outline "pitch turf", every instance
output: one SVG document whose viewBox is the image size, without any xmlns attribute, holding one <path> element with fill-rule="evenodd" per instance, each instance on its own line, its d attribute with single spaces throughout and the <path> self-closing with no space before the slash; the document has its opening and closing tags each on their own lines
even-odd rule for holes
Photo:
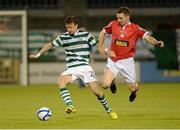
<svg viewBox="0 0 180 130">
<path fill-rule="evenodd" d="M 127 85 L 119 84 L 117 94 L 111 94 L 109 90 L 105 91 L 108 100 L 110 105 L 119 115 L 119 119 L 115 120 L 111 119 L 97 100 L 95 96 L 92 94 L 88 88 L 83 89 L 79 89 L 76 85 L 68 86 L 71 93 L 74 104 L 77 110 L 77 113 L 69 115 L 66 114 L 64 110 L 66 108 L 62 100 L 59 96 L 59 91 L 55 85 L 47 85 L 43 86 L 37 85 L 27 87 L 15 86 L 0 86 L 0 129 L 9 128 L 9 129 L 14 128 L 18 129 L 22 128 L 24 129 L 28 128 L 32 129 L 35 128 L 40 129 L 51 128 L 62 129 L 69 128 L 78 129 L 82 128 L 83 129 L 87 128 L 102 129 L 134 128 L 143 129 L 150 128 L 155 129 L 159 129 L 180 128 L 180 83 L 147 83 L 140 85 L 140 89 L 136 100 L 132 104 L 128 100 L 129 92 L 126 86 Z M 53 114 L 51 120 L 43 122 L 38 120 L 36 116 L 36 110 L 42 106 L 45 106 L 51 109 Z"/>
</svg>

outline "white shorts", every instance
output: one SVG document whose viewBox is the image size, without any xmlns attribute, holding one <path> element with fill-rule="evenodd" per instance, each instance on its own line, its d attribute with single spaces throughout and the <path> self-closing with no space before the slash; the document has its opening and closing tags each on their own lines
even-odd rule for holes
<svg viewBox="0 0 180 130">
<path fill-rule="evenodd" d="M 72 82 L 80 78 L 84 83 L 89 83 L 95 81 L 97 81 L 94 70 L 93 70 L 91 66 L 87 65 L 85 66 L 79 66 L 70 68 L 63 72 L 61 75 L 72 75 L 72 79 L 71 82 Z"/>
<path fill-rule="evenodd" d="M 126 82 L 131 83 L 135 83 L 136 81 L 135 66 L 134 60 L 132 57 L 130 58 L 119 60 L 115 62 L 113 61 L 112 61 L 109 57 L 107 61 L 108 61 L 107 65 L 105 66 L 108 68 L 113 72 L 114 76 L 117 76 L 118 73 L 120 73 L 126 81 Z"/>
</svg>

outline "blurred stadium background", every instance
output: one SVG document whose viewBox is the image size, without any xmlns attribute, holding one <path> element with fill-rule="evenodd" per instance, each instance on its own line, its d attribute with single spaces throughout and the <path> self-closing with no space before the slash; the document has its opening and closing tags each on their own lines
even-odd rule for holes
<svg viewBox="0 0 180 130">
<path fill-rule="evenodd" d="M 13 125 L 18 126 L 14 128 L 37 128 L 35 125 L 31 127 L 18 125 L 17 122 L 8 127 L 8 123 L 13 123 L 5 116 L 9 117 L 11 115 L 1 113 L 2 112 L 6 113 L 6 108 L 23 107 L 19 110 L 22 111 L 27 106 L 22 106 L 15 101 L 15 104 L 5 104 L 14 99 L 23 99 L 17 96 L 27 91 L 16 86 L 34 86 L 31 90 L 27 89 L 32 92 L 29 96 L 33 97 L 34 90 L 39 92 L 34 95 L 41 99 L 36 104 L 29 101 L 29 103 L 35 106 L 38 104 L 45 103 L 38 93 L 41 93 L 45 97 L 54 90 L 45 87 L 45 92 L 41 89 L 44 84 L 52 84 L 49 86 L 55 85 L 58 75 L 65 70 L 65 61 L 64 50 L 61 48 L 55 48 L 37 60 L 31 60 L 27 58 L 30 53 L 36 53 L 42 46 L 44 44 L 50 41 L 54 38 L 61 32 L 65 30 L 64 25 L 64 18 L 69 15 L 74 15 L 78 17 L 80 22 L 79 26 L 86 29 L 97 37 L 102 28 L 115 18 L 115 13 L 119 6 L 127 6 L 132 9 L 133 13 L 132 22 L 140 24 L 142 28 L 146 29 L 155 37 L 164 41 L 166 46 L 163 50 L 158 47 L 154 47 L 141 40 L 138 41 L 136 54 L 135 58 L 137 71 L 137 81 L 148 87 L 145 90 L 149 88 L 150 92 L 156 96 L 162 96 L 163 104 L 158 110 L 170 107 L 165 105 L 168 102 L 173 103 L 168 112 L 175 114 L 171 115 L 167 121 L 172 120 L 175 122 L 166 123 L 162 121 L 160 126 L 158 127 L 158 122 L 154 121 L 150 126 L 148 123 L 150 117 L 145 120 L 146 122 L 141 128 L 153 128 L 153 123 L 156 123 L 155 128 L 176 128 L 180 128 L 178 124 L 179 120 L 179 107 L 180 101 L 179 97 L 180 79 L 180 0 L 1 0 L 0 3 L 0 85 L 1 99 L 0 113 L 3 114 L 0 119 L 1 128 L 13 128 Z M 100 56 L 96 48 L 93 51 L 92 61 L 91 63 L 94 67 L 97 76 L 100 82 L 102 79 L 103 69 L 106 62 L 106 57 Z M 126 110 L 127 100 L 125 104 L 121 109 L 116 103 L 115 108 L 120 109 L 122 113 L 129 113 L 127 120 L 132 120 L 129 115 L 137 116 L 132 112 L 139 113 L 139 107 L 144 107 L 143 104 L 145 101 L 136 104 L 137 109 L 130 109 Z M 108 121 L 106 118 L 107 128 L 139 128 L 141 127 L 136 126 L 136 119 L 140 120 L 143 115 L 139 115 L 133 122 L 123 122 L 119 121 L 126 124 L 120 126 L 116 121 L 115 126 L 107 125 Z M 38 128 L 54 128 L 52 121 L 49 127 L 38 125 Z M 108 46 L 111 37 L 109 34 L 106 38 L 106 46 Z M 161 94 L 153 92 L 153 86 L 158 89 Z M 117 82 L 121 83 L 123 81 L 119 76 Z M 163 92 L 163 87 L 169 87 L 168 90 Z M 84 125 L 82 128 L 91 128 L 93 127 Z M 117 96 L 111 99 L 119 101 Z M 79 128 L 78 123 L 72 127 Z M 64 119 L 63 123 L 70 125 Z M 147 100 L 144 96 L 144 98 L 138 101 Z M 144 95 L 148 95 L 150 93 L 145 92 Z M 12 98 L 9 95 L 17 95 Z M 33 107 L 33 111 L 37 109 L 37 107 Z M 16 113 L 18 118 L 21 119 L 17 112 Z M 64 128 L 71 128 L 71 124 L 70 127 L 64 126 Z M 151 100 L 149 95 L 147 101 Z M 55 108 L 55 105 L 49 104 L 51 106 Z M 47 99 L 51 104 L 51 99 Z M 155 96 L 152 100 L 156 100 Z M 100 121 L 100 117 L 97 117 L 99 121 Z M 132 123 L 131 127 L 128 123 Z M 100 126 L 96 128 L 104 128 Z M 14 87 L 9 87 L 9 84 Z M 18 111 L 17 108 L 13 111 Z M 59 126 L 56 121 L 56 126 Z M 91 120 L 90 116 L 88 120 Z M 40 86 L 40 88 L 35 87 Z M 61 113 L 59 114 L 65 116 Z"/>
</svg>

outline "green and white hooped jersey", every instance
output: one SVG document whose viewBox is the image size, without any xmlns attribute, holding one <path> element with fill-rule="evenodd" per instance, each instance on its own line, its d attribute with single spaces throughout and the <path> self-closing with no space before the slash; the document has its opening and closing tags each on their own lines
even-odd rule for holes
<svg viewBox="0 0 180 130">
<path fill-rule="evenodd" d="M 60 34 L 57 38 L 52 41 L 52 44 L 55 46 L 59 46 L 64 48 L 65 50 L 67 66 L 67 68 L 75 67 L 85 65 L 89 65 L 90 53 L 92 46 L 96 45 L 98 41 L 88 32 L 80 31 L 79 28 L 73 36 L 72 36 L 67 32 Z"/>
</svg>

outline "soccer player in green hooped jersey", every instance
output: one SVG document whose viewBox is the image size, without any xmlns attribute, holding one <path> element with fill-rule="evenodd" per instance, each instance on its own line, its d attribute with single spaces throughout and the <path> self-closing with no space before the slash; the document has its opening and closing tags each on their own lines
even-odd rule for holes
<svg viewBox="0 0 180 130">
<path fill-rule="evenodd" d="M 80 31 L 78 28 L 78 21 L 76 17 L 74 16 L 68 16 L 65 21 L 65 25 L 67 32 L 61 34 L 55 39 L 51 42 L 44 45 L 42 49 L 36 54 L 32 54 L 29 56 L 31 59 L 35 59 L 39 57 L 44 53 L 54 46 L 57 46 L 62 47 L 65 49 L 66 59 L 67 65 L 66 63 L 67 68 L 59 77 L 57 83 L 58 86 L 60 91 L 60 94 L 64 102 L 67 106 L 66 113 L 70 114 L 76 112 L 76 110 L 73 104 L 70 94 L 69 90 L 66 87 L 68 83 L 72 83 L 75 79 L 80 79 L 85 83 L 89 85 L 89 87 L 96 96 L 99 101 L 103 106 L 104 107 L 106 112 L 112 117 L 110 118 L 116 119 L 118 118 L 117 114 L 114 112 L 112 110 L 109 106 L 106 98 L 102 91 L 99 88 L 96 78 L 95 73 L 91 66 L 89 64 L 90 52 L 90 48 L 98 43 L 98 41 L 88 32 L 84 31 Z"/>
</svg>

